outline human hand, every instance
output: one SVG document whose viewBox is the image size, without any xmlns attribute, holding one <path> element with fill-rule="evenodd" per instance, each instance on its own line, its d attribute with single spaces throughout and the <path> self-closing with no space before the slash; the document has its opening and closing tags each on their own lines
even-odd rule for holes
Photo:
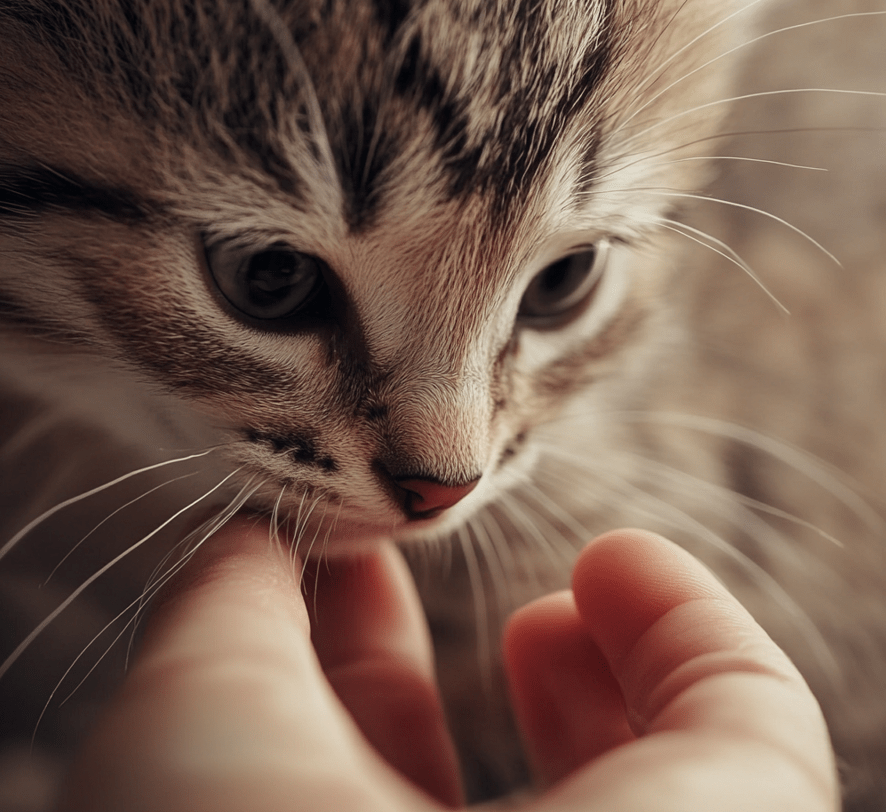
<svg viewBox="0 0 886 812">
<path fill-rule="evenodd" d="M 201 550 L 152 617 L 138 660 L 76 763 L 59 809 L 63 812 L 147 810 L 161 812 L 270 812 L 298 810 L 437 812 L 460 804 L 457 770 L 433 679 L 430 644 L 418 601 L 401 559 L 387 546 L 359 561 L 334 561 L 319 568 L 312 645 L 308 610 L 298 588 L 299 572 L 286 551 L 268 541 L 267 529 L 238 518 Z M 835 773 L 826 731 L 816 703 L 791 663 L 707 571 L 686 553 L 652 534 L 622 530 L 597 539 L 577 560 L 572 593 L 551 595 L 519 611 L 508 626 L 504 647 L 515 707 L 542 792 L 518 806 L 528 812 L 675 810 L 694 812 L 730 810 L 822 812 L 838 808 Z"/>
</svg>

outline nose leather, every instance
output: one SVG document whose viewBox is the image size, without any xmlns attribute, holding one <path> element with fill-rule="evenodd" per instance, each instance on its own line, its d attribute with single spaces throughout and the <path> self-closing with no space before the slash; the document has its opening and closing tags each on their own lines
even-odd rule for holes
<svg viewBox="0 0 886 812">
<path fill-rule="evenodd" d="M 431 518 L 456 504 L 474 490 L 479 481 L 480 476 L 466 483 L 454 485 L 443 484 L 436 480 L 419 478 L 401 478 L 395 479 L 396 484 L 406 492 L 405 509 L 412 518 Z"/>
</svg>

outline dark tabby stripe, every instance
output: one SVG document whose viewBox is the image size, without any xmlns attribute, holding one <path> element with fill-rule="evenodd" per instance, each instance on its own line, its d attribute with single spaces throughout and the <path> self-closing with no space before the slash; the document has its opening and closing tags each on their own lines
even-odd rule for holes
<svg viewBox="0 0 886 812">
<path fill-rule="evenodd" d="M 90 182 L 67 172 L 44 166 L 0 166 L 0 217 L 14 219 L 32 216 L 48 211 L 61 209 L 70 214 L 98 214 L 128 224 L 145 221 L 156 208 L 129 189 Z"/>
</svg>

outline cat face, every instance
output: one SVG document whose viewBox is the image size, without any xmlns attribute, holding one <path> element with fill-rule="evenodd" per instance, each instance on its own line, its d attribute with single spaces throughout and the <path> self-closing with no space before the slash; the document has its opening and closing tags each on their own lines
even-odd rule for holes
<svg viewBox="0 0 886 812">
<path fill-rule="evenodd" d="M 0 10 L 7 35 L 1 63 L 0 106 L 17 126 L 0 135 L 0 296 L 11 321 L 115 360 L 200 410 L 224 435 L 226 456 L 241 480 L 255 483 L 252 505 L 296 516 L 306 532 L 321 530 L 330 548 L 382 536 L 401 538 L 447 531 L 531 472 L 543 431 L 577 400 L 589 414 L 623 401 L 639 365 L 656 342 L 671 273 L 649 248 L 700 180 L 697 158 L 720 118 L 721 72 L 705 68 L 728 49 L 727 4 L 588 0 L 582 3 L 226 3 L 209 6 L 171 2 L 31 4 Z"/>
</svg>

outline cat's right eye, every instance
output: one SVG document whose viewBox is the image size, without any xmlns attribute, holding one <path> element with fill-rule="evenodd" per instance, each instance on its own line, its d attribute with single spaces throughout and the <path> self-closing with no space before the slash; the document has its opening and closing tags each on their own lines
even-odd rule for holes
<svg viewBox="0 0 886 812">
<path fill-rule="evenodd" d="M 319 295 L 327 289 L 324 275 L 325 263 L 318 258 L 283 245 L 275 245 L 260 251 L 249 250 L 223 243 L 207 249 L 207 260 L 212 277 L 223 296 L 236 310 L 252 319 L 263 321 L 278 321 L 319 315 L 317 303 L 327 298 Z"/>
<path fill-rule="evenodd" d="M 542 329 L 548 329 L 560 326 L 578 315 L 594 295 L 603 275 L 608 251 L 608 242 L 602 241 L 597 244 L 575 252 L 543 268 L 532 280 L 526 290 L 521 301 L 518 316 L 521 322 L 527 326 Z"/>
</svg>

